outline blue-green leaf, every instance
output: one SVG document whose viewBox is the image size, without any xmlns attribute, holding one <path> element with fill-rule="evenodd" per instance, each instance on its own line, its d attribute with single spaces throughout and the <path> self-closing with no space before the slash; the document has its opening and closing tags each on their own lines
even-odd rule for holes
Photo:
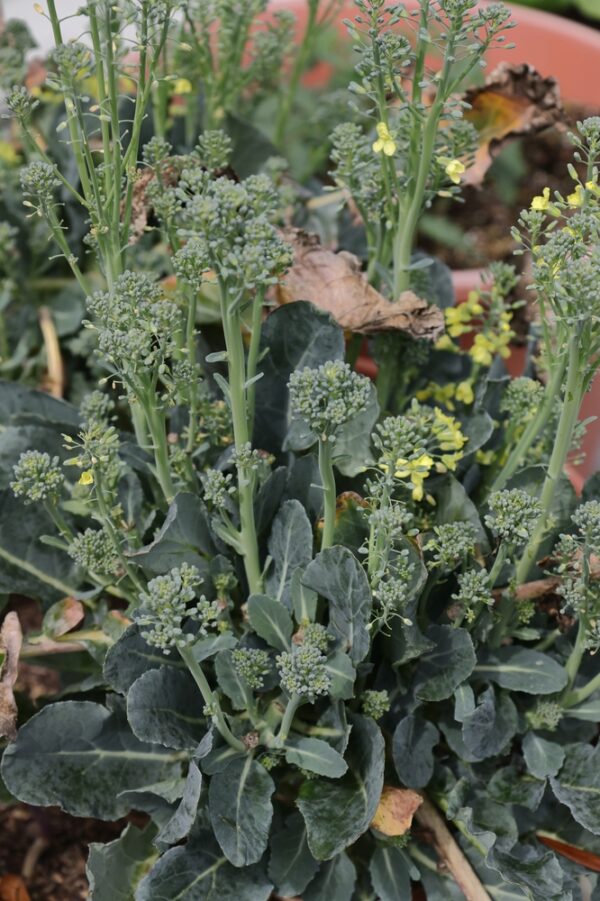
<svg viewBox="0 0 600 901">
<path fill-rule="evenodd" d="M 403 784 L 411 788 L 421 788 L 427 785 L 433 775 L 434 765 L 433 749 L 439 741 L 439 732 L 433 724 L 424 720 L 417 714 L 409 714 L 399 722 L 393 734 L 392 751 L 395 768 L 399 778 Z"/>
<path fill-rule="evenodd" d="M 195 683 L 187 672 L 169 667 L 162 667 L 150 670 L 138 678 L 131 687 L 127 696 L 127 716 L 134 734 L 141 740 L 160 744 L 170 748 L 191 749 L 195 748 L 207 729 L 207 723 L 203 713 L 204 701 Z"/>
<path fill-rule="evenodd" d="M 555 742 L 549 741 L 530 731 L 524 737 L 522 741 L 522 750 L 529 772 L 539 779 L 544 779 L 550 776 L 556 776 L 563 764 L 565 757 L 565 749 Z"/>
<path fill-rule="evenodd" d="M 313 540 L 312 528 L 304 508 L 298 500 L 291 499 L 283 504 L 274 519 L 268 544 L 268 551 L 274 562 L 266 581 L 266 588 L 270 595 L 278 601 L 283 603 L 289 608 L 291 604 L 291 582 L 297 570 L 306 566 L 312 558 Z"/>
<path fill-rule="evenodd" d="M 353 663 L 359 663 L 369 653 L 370 637 L 368 629 L 372 600 L 368 579 L 362 566 L 349 550 L 339 545 L 322 551 L 305 569 L 303 580 L 304 584 L 328 600 L 329 631 L 342 642 L 343 649 L 347 650 Z"/>
<path fill-rule="evenodd" d="M 423 701 L 438 701 L 450 697 L 456 689 L 471 673 L 475 667 L 476 657 L 471 637 L 466 630 L 444 625 L 431 625 L 426 633 L 427 639 L 433 643 L 433 647 L 422 655 L 419 659 L 413 682 L 416 696 Z"/>
<path fill-rule="evenodd" d="M 275 831 L 271 840 L 271 852 L 269 866 L 269 876 L 273 881 L 279 896 L 289 897 L 301 894 L 309 883 L 319 866 L 309 849 L 307 841 L 306 827 L 302 816 L 296 812 L 291 815 L 286 821 L 284 829 Z"/>
<path fill-rule="evenodd" d="M 550 780 L 552 789 L 557 799 L 569 808 L 574 819 L 595 835 L 600 835 L 600 746 L 592 746 L 581 742 L 565 748 L 565 761 L 558 775 Z"/>
<path fill-rule="evenodd" d="M 141 742 L 134 736 L 120 710 L 113 712 L 98 704 L 84 701 L 68 701 L 47 706 L 29 720 L 21 729 L 16 740 L 5 750 L 2 761 L 2 776 L 10 792 L 23 802 L 39 806 L 57 805 L 73 815 L 113 820 L 123 816 L 130 808 L 119 796 L 120 792 L 137 789 L 180 776 L 181 762 L 188 756 L 182 751 L 167 751 L 159 746 Z"/>
<path fill-rule="evenodd" d="M 349 769 L 345 776 L 336 781 L 313 779 L 303 784 L 297 803 L 307 825 L 309 847 L 316 859 L 329 860 L 353 843 L 368 829 L 375 813 L 381 795 L 385 754 L 383 737 L 376 723 L 370 719 L 355 715 L 351 717 L 352 731 L 346 757 Z"/>
<path fill-rule="evenodd" d="M 567 684 L 567 674 L 563 667 L 548 655 L 524 647 L 509 646 L 498 648 L 483 657 L 474 669 L 479 678 L 491 680 L 506 689 L 533 694 L 552 694 L 562 690 Z"/>
<path fill-rule="evenodd" d="M 286 761 L 303 769 L 332 778 L 339 778 L 347 771 L 348 767 L 342 756 L 325 741 L 312 738 L 296 738 L 289 740 L 286 744 Z"/>
<path fill-rule="evenodd" d="M 244 867 L 259 861 L 267 847 L 273 811 L 271 801 L 275 786 L 268 772 L 249 755 L 244 759 L 234 760 L 222 771 L 212 777 L 209 788 L 209 814 L 214 833 L 227 859 L 236 867 Z"/>
<path fill-rule="evenodd" d="M 304 892 L 303 901 L 347 901 L 351 901 L 356 883 L 356 869 L 346 854 L 342 853 L 322 866 L 319 872 Z"/>
<path fill-rule="evenodd" d="M 402 901 L 402 899 L 410 899 L 411 895 L 410 876 L 406 860 L 402 851 L 392 846 L 386 846 L 380 845 L 373 854 L 369 867 L 369 872 L 373 886 L 379 901 Z"/>
<path fill-rule="evenodd" d="M 251 595 L 247 604 L 247 611 L 250 624 L 256 633 L 268 643 L 272 648 L 282 651 L 289 650 L 293 629 L 293 624 L 290 614 L 281 601 L 262 595 Z"/>
<path fill-rule="evenodd" d="M 89 847 L 89 854 L 86 867 L 86 872 L 90 888 L 90 900 L 95 901 L 131 901 L 136 887 L 145 872 L 149 863 L 156 854 L 153 844 L 153 838 L 156 832 L 156 826 L 151 823 L 144 829 L 138 829 L 135 825 L 129 824 L 117 839 L 106 844 L 92 843 Z"/>
</svg>

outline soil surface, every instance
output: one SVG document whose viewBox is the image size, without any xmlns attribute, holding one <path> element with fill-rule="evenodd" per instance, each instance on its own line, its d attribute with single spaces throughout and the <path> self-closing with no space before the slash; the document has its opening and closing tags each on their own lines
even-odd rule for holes
<svg viewBox="0 0 600 901">
<path fill-rule="evenodd" d="M 540 194 L 546 186 L 565 195 L 572 193 L 573 183 L 567 171 L 567 164 L 572 162 L 573 148 L 568 139 L 567 132 L 575 127 L 577 122 L 589 116 L 598 115 L 600 110 L 571 106 L 566 109 L 566 122 L 559 127 L 550 129 L 536 136 L 516 140 L 501 151 L 488 172 L 482 188 L 466 187 L 462 194 L 464 204 L 441 199 L 435 202 L 428 219 L 433 216 L 445 218 L 448 225 L 447 231 L 457 238 L 444 237 L 443 222 L 437 223 L 433 232 L 425 228 L 419 242 L 424 249 L 441 258 L 453 269 L 482 267 L 492 261 L 502 260 L 519 264 L 519 258 L 512 257 L 515 244 L 510 233 L 522 210 L 529 208 L 533 196 Z"/>
</svg>

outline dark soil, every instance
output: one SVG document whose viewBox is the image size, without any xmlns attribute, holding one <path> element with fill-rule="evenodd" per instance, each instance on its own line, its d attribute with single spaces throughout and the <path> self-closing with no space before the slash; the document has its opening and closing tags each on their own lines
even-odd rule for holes
<svg viewBox="0 0 600 901">
<path fill-rule="evenodd" d="M 567 132 L 575 127 L 577 122 L 589 116 L 598 114 L 598 110 L 585 109 L 571 106 L 567 109 L 565 126 L 548 130 L 539 135 L 517 140 L 503 149 L 488 172 L 481 188 L 467 187 L 463 193 L 464 204 L 441 199 L 434 204 L 430 214 L 445 218 L 457 240 L 445 239 L 443 229 L 438 224 L 433 235 L 428 228 L 421 236 L 420 244 L 426 250 L 440 257 L 453 269 L 476 268 L 498 260 L 515 262 L 512 256 L 515 245 L 510 233 L 511 227 L 515 225 L 522 210 L 529 208 L 533 196 L 540 194 L 546 186 L 565 195 L 573 191 L 573 183 L 567 171 L 567 164 L 572 161 L 573 148 L 567 137 Z"/>
</svg>

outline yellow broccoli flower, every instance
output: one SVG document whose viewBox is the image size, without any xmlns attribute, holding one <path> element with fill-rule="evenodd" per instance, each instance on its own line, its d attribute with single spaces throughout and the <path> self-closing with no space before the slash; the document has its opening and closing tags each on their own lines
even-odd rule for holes
<svg viewBox="0 0 600 901">
<path fill-rule="evenodd" d="M 192 84 L 188 79 L 184 78 L 177 78 L 174 84 L 174 94 L 179 95 L 191 93 L 192 89 Z"/>
<path fill-rule="evenodd" d="M 460 425 L 453 417 L 443 413 L 437 406 L 434 410 L 434 421 L 432 429 L 442 451 L 450 451 L 461 450 L 468 439 L 462 433 Z"/>
<path fill-rule="evenodd" d="M 495 451 L 493 450 L 484 451 L 480 449 L 476 452 L 475 456 L 476 462 L 483 466 L 489 466 L 494 462 L 496 455 Z"/>
<path fill-rule="evenodd" d="M 534 196 L 531 202 L 531 210 L 543 212 L 548 210 L 551 204 L 550 199 L 550 187 L 544 187 L 542 195 Z"/>
<path fill-rule="evenodd" d="M 375 153 L 383 152 L 387 156 L 393 156 L 397 149 L 397 145 L 392 136 L 386 123 L 384 122 L 379 122 L 376 126 L 376 131 L 379 138 L 373 143 L 372 148 Z"/>
<path fill-rule="evenodd" d="M 474 400 L 474 394 L 471 382 L 469 380 L 465 380 L 456 385 L 455 396 L 456 400 L 465 404 L 466 405 L 472 404 Z"/>
<path fill-rule="evenodd" d="M 585 201 L 585 190 L 582 185 L 577 184 L 575 188 L 575 191 L 569 195 L 568 194 L 567 200 L 571 208 L 579 208 L 583 206 Z"/>
<path fill-rule="evenodd" d="M 460 184 L 462 176 L 466 170 L 465 166 L 459 159 L 453 159 L 448 162 L 445 167 L 445 172 L 452 182 L 457 185 Z"/>
<path fill-rule="evenodd" d="M 600 197 L 600 186 L 594 181 L 591 180 L 586 182 L 585 188 L 592 193 L 595 197 Z"/>
<path fill-rule="evenodd" d="M 92 470 L 85 470 L 81 475 L 77 483 L 84 486 L 88 486 L 94 483 L 94 478 Z"/>
<path fill-rule="evenodd" d="M 457 347 L 451 339 L 451 338 L 448 334 L 444 334 L 437 340 L 434 346 L 436 350 L 456 351 Z"/>
</svg>

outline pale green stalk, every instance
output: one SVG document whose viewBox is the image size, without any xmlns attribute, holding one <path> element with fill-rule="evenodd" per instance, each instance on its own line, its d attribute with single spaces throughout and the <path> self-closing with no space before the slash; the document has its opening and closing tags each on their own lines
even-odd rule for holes
<svg viewBox="0 0 600 901">
<path fill-rule="evenodd" d="M 321 551 L 333 546 L 336 515 L 336 486 L 333 465 L 333 449 L 331 440 L 326 437 L 318 439 L 318 456 L 319 468 L 323 490 L 324 520 L 321 543 Z"/>
<path fill-rule="evenodd" d="M 229 727 L 219 703 L 216 693 L 212 691 L 200 664 L 196 661 L 190 648 L 178 648 L 179 653 L 198 687 L 205 703 L 212 715 L 217 729 L 222 737 L 234 750 L 244 753 L 248 750 L 242 741 L 234 736 Z"/>
</svg>

